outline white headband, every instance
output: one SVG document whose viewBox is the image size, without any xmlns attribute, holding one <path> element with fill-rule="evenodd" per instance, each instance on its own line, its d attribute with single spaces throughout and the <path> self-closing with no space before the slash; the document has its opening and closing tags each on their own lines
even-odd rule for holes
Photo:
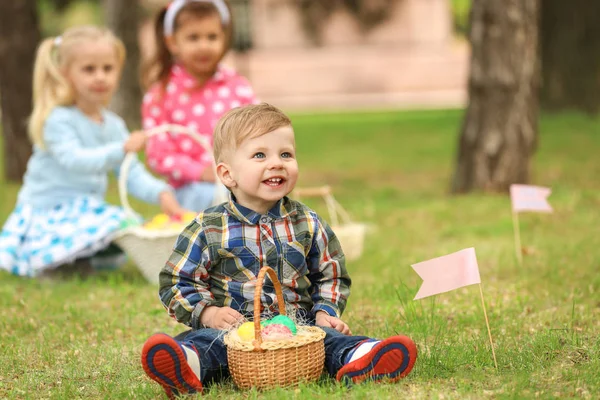
<svg viewBox="0 0 600 400">
<path fill-rule="evenodd" d="M 226 26 L 230 21 L 230 14 L 228 8 L 223 0 L 174 0 L 168 7 L 164 19 L 164 35 L 169 36 L 173 34 L 174 27 L 174 23 L 177 15 L 184 6 L 191 1 L 211 3 L 213 4 L 219 13 L 221 18 L 221 22 Z"/>
</svg>

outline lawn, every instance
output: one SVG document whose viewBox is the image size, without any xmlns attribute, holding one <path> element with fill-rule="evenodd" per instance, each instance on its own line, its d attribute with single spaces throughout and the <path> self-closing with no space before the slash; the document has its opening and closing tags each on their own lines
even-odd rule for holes
<svg viewBox="0 0 600 400">
<path fill-rule="evenodd" d="M 373 224 L 362 258 L 347 265 L 353 279 L 353 291 L 344 317 L 354 332 L 379 337 L 403 332 L 417 342 L 420 355 L 412 375 L 397 384 L 367 384 L 347 389 L 327 380 L 297 389 L 241 392 L 228 383 L 206 390 L 206 398 L 256 398 L 407 399 L 554 398 L 596 398 L 600 390 L 600 212 L 600 121 L 581 115 L 542 116 L 539 147 L 533 163 L 532 183 L 553 187 L 550 201 L 556 211 L 553 215 L 529 214 L 521 215 L 521 237 L 526 250 L 523 268 L 515 263 L 511 214 L 508 196 L 477 194 L 451 197 L 448 192 L 461 116 L 461 111 L 415 111 L 407 112 L 294 116 L 302 186 L 331 184 L 338 199 L 356 219 Z M 158 331 L 175 334 L 184 329 L 169 319 L 158 300 L 155 286 L 146 283 L 132 264 L 120 271 L 100 274 L 84 280 L 76 278 L 58 282 L 23 279 L 0 273 L 0 398 L 57 399 L 86 398 L 160 398 L 163 389 L 145 377 L 138 358 L 145 338 Z M 416 302 L 412 300 L 421 282 L 409 265 L 468 247 L 476 248 L 499 369 L 494 368 L 477 286 L 472 286 Z M 14 204 L 18 187 L 0 181 L 2 196 L 0 222 L 4 221 Z M 135 202 L 136 207 L 149 217 L 158 210 Z M 317 200 L 308 203 L 320 211 L 326 210 Z M 116 203 L 118 198 L 113 184 L 109 198 Z"/>
</svg>

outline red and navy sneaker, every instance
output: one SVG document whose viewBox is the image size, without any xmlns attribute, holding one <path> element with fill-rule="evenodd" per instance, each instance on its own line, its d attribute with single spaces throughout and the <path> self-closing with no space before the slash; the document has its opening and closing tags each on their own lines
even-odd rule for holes
<svg viewBox="0 0 600 400">
<path fill-rule="evenodd" d="M 374 345 L 366 354 L 359 358 L 344 365 L 338 372 L 336 378 L 339 381 L 349 383 L 359 383 L 367 380 L 372 381 L 376 381 L 387 380 L 393 383 L 409 374 L 413 367 L 417 357 L 417 349 L 415 343 L 409 338 L 405 336 L 392 336 Z"/>
<path fill-rule="evenodd" d="M 177 396 L 183 394 L 190 394 L 201 392 L 203 386 L 194 369 L 197 368 L 199 374 L 200 365 L 198 360 L 192 360 L 193 356 L 188 360 L 187 352 L 194 352 L 197 357 L 198 355 L 195 348 L 187 347 L 185 350 L 182 345 L 170 336 L 165 334 L 160 333 L 152 336 L 145 342 L 142 350 L 141 361 L 146 374 L 152 379 L 160 384 L 164 389 L 169 399 L 173 399 Z"/>
</svg>

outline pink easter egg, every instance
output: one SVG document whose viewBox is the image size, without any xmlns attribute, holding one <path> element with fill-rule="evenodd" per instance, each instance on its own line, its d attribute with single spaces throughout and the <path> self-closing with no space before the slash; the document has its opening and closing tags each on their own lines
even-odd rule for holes
<svg viewBox="0 0 600 400">
<path fill-rule="evenodd" d="M 279 340 L 288 339 L 294 337 L 290 329 L 284 325 L 280 324 L 271 324 L 266 326 L 262 329 L 261 333 L 263 340 Z"/>
</svg>

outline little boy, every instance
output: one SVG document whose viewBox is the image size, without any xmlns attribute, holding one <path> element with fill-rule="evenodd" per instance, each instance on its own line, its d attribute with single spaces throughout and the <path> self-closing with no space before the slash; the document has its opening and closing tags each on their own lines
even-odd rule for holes
<svg viewBox="0 0 600 400">
<path fill-rule="evenodd" d="M 219 121 L 214 134 L 214 152 L 219 180 L 232 191 L 228 202 L 201 212 L 179 236 L 171 256 L 160 274 L 160 297 L 170 316 L 193 329 L 175 338 L 162 334 L 156 334 L 149 338 L 143 348 L 141 361 L 147 374 L 164 388 L 168 396 L 199 392 L 206 383 L 220 381 L 228 376 L 226 348 L 222 339 L 225 330 L 252 316 L 254 290 L 259 269 L 267 264 L 275 270 L 281 282 L 286 303 L 295 308 L 298 317 L 321 327 L 325 332 L 326 371 L 337 379 L 356 383 L 366 380 L 397 380 L 410 373 L 417 356 L 417 349 L 412 340 L 404 336 L 394 336 L 381 341 L 362 336 L 351 336 L 349 326 L 339 318 L 345 308 L 351 282 L 345 267 L 344 255 L 337 238 L 327 223 L 308 207 L 286 197 L 294 188 L 298 177 L 294 133 L 290 119 L 277 108 L 264 103 L 231 110 Z M 261 301 L 264 312 L 274 311 L 276 298 L 272 285 L 265 281 Z"/>
</svg>

